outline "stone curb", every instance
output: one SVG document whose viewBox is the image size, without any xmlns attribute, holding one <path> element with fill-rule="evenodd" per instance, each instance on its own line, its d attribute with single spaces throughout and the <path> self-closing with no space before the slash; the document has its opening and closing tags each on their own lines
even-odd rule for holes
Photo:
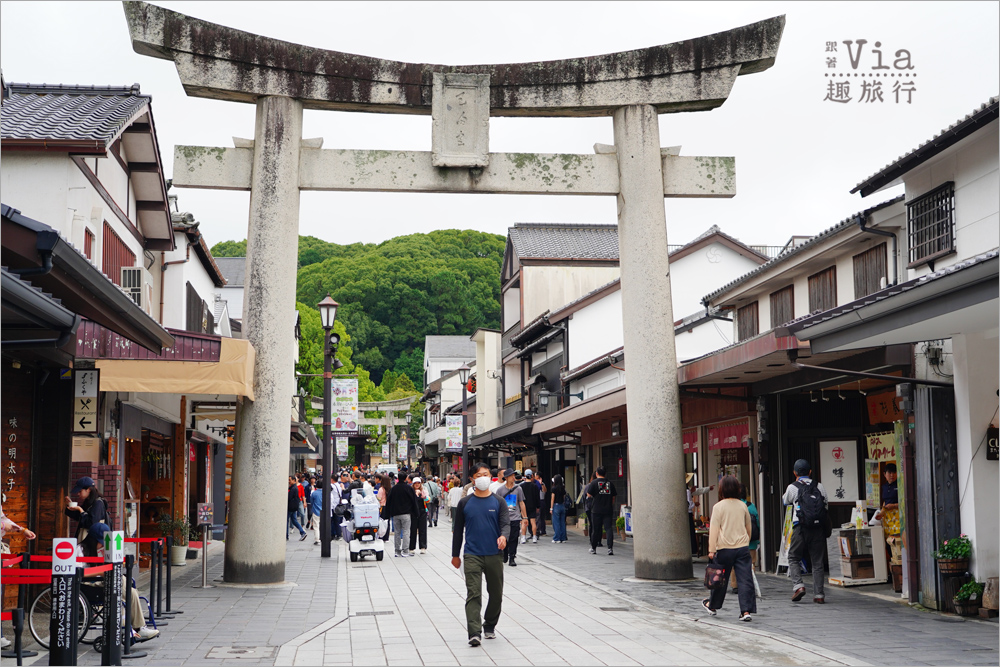
<svg viewBox="0 0 1000 667">
<path fill-rule="evenodd" d="M 839 653 L 822 649 L 794 639 L 748 628 L 711 620 L 692 618 L 680 613 L 663 610 L 633 598 L 626 594 L 530 556 L 518 553 L 518 557 L 534 563 L 623 600 L 633 606 L 649 612 L 673 617 L 686 622 L 712 626 L 731 632 L 739 632 L 768 639 L 843 665 L 854 667 L 868 667 L 870 663 Z"/>
</svg>

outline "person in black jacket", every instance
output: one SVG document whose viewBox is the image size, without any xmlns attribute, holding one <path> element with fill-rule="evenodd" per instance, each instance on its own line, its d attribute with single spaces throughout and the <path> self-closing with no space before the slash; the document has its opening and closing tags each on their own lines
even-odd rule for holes
<svg viewBox="0 0 1000 667">
<path fill-rule="evenodd" d="M 289 485 L 287 502 L 288 522 L 286 525 L 286 541 L 289 536 L 288 534 L 289 528 L 292 524 L 300 531 L 300 541 L 305 540 L 307 536 L 306 532 L 302 527 L 299 521 L 298 516 L 300 501 L 298 485 L 294 477 L 289 476 L 288 481 Z"/>
<path fill-rule="evenodd" d="M 414 555 L 409 551 L 412 515 L 418 513 L 418 503 L 416 495 L 412 487 L 405 480 L 401 480 L 390 489 L 386 503 L 386 512 L 392 519 L 395 525 L 394 544 L 396 557 L 410 557 Z"/>
<path fill-rule="evenodd" d="M 98 545 L 103 545 L 103 536 L 110 528 L 106 502 L 98 491 L 92 478 L 87 476 L 78 479 L 70 494 L 77 495 L 80 503 L 73 502 L 71 497 L 66 497 L 67 507 L 64 512 L 66 516 L 78 522 L 76 534 L 78 542 L 85 557 L 96 557 Z"/>
</svg>

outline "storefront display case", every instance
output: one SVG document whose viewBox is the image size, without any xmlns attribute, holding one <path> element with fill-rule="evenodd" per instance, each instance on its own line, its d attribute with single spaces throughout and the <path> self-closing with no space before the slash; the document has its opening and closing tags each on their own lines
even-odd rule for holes
<svg viewBox="0 0 1000 667">
<path fill-rule="evenodd" d="M 839 577 L 834 575 L 835 567 L 831 567 L 830 583 L 835 585 L 850 586 L 885 583 L 889 577 L 886 561 L 884 532 L 881 525 L 860 528 L 843 528 L 833 531 L 839 538 L 841 557 L 841 573 Z"/>
</svg>

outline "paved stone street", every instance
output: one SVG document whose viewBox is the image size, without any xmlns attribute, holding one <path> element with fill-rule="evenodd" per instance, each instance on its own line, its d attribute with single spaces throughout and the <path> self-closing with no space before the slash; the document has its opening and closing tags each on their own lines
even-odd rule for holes
<svg viewBox="0 0 1000 667">
<path fill-rule="evenodd" d="M 615 556 L 590 555 L 583 535 L 571 530 L 568 544 L 552 544 L 549 536 L 520 547 L 517 569 L 505 568 L 505 596 L 498 637 L 479 648 L 468 647 L 464 619 L 464 583 L 461 572 L 450 567 L 450 533 L 446 523 L 429 530 L 429 553 L 409 559 L 393 559 L 390 548 L 381 564 L 370 558 L 350 564 L 343 543 L 334 542 L 334 558 L 322 560 L 312 540 L 288 542 L 287 576 L 293 583 L 282 587 L 197 589 L 202 569 L 194 562 L 174 570 L 173 607 L 184 611 L 163 627 L 161 637 L 136 647 L 149 655 L 128 662 L 135 665 L 562 665 L 777 664 L 786 665 L 873 664 L 996 665 L 998 656 L 997 624 L 919 611 L 897 602 L 852 590 L 829 589 L 826 606 L 790 602 L 787 578 L 758 575 L 764 595 L 752 624 L 738 623 L 736 601 L 730 597 L 717 618 L 708 617 L 699 606 L 705 592 L 700 582 L 670 583 L 630 582 L 632 545 L 616 543 Z M 209 580 L 216 584 L 222 575 L 222 544 L 216 542 L 210 554 Z M 83 645 L 80 665 L 100 665 L 100 655 Z M 24 663 L 48 664 L 47 652 Z"/>
</svg>

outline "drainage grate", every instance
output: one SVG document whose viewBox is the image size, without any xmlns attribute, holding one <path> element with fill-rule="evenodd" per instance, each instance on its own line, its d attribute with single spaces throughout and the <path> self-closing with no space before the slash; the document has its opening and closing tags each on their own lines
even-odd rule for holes
<svg viewBox="0 0 1000 667">
<path fill-rule="evenodd" d="M 607 612 L 630 612 L 634 610 L 628 607 L 599 607 L 599 610 Z"/>
<path fill-rule="evenodd" d="M 269 659 L 274 657 L 276 651 L 276 647 L 266 646 L 243 646 L 239 647 L 213 647 L 205 657 L 209 659 L 241 659 L 254 660 Z"/>
<path fill-rule="evenodd" d="M 349 615 L 356 617 L 367 616 L 381 616 L 394 615 L 394 611 L 368 611 L 364 612 L 355 612 Z"/>
</svg>

